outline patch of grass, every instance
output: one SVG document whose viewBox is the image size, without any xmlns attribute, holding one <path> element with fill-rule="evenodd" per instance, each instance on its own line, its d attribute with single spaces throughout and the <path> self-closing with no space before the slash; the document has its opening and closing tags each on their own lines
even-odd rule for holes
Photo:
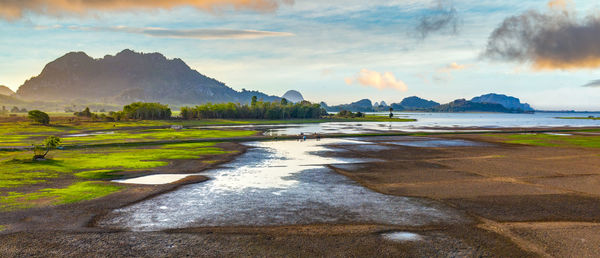
<svg viewBox="0 0 600 258">
<path fill-rule="evenodd" d="M 0 225 L 0 232 L 6 230 L 6 226 L 2 225 Z"/>
<path fill-rule="evenodd" d="M 507 143 L 531 145 L 553 147 L 577 147 L 596 148 L 600 148 L 600 136 L 565 135 L 556 135 L 546 134 L 540 133 L 542 134 L 509 134 L 487 135 L 493 137 L 500 138 Z"/>
<path fill-rule="evenodd" d="M 107 180 L 119 178 L 122 176 L 113 174 L 116 173 L 123 171 L 121 170 L 92 170 L 90 171 L 86 171 L 75 173 L 74 175 L 80 178 L 96 180 L 99 179 L 109 179 Z"/>
<path fill-rule="evenodd" d="M 183 130 L 163 129 L 148 129 L 144 130 L 121 132 L 116 132 L 112 134 L 104 134 L 76 137 L 67 137 L 63 138 L 63 143 L 68 144 L 87 143 L 91 142 L 96 143 L 107 143 L 130 142 L 143 142 L 161 140 L 178 140 L 195 139 L 218 138 L 225 138 L 244 137 L 256 135 L 257 131 L 235 130 L 237 131 L 221 130 L 184 129 Z"/>
<path fill-rule="evenodd" d="M 183 159 L 194 159 L 204 155 L 216 155 L 229 153 L 217 147 L 214 147 L 215 143 L 207 142 L 197 143 L 168 144 L 143 148 L 121 148 L 117 147 L 105 148 L 97 148 L 85 150 L 58 150 L 51 152 L 51 159 L 40 161 L 31 161 L 31 153 L 21 152 L 15 153 L 13 158 L 0 162 L 0 188 L 9 188 L 40 183 L 52 178 L 56 178 L 71 173 L 81 178 L 96 179 L 105 179 L 111 175 L 110 170 L 131 170 L 148 169 L 168 165 L 168 160 Z"/>
<path fill-rule="evenodd" d="M 47 188 L 31 193 L 24 193 L 10 192 L 4 196 L 0 196 L 0 210 L 7 211 L 18 209 L 28 208 L 47 205 L 55 205 L 72 203 L 86 200 L 90 200 L 102 197 L 121 190 L 125 187 L 102 182 L 95 182 L 81 182 L 75 183 L 65 188 Z"/>
</svg>

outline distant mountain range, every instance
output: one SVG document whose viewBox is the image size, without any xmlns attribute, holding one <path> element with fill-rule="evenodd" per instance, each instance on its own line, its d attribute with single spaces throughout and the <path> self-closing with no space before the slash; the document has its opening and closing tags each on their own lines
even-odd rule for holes
<svg viewBox="0 0 600 258">
<path fill-rule="evenodd" d="M 372 105 L 370 99 L 363 99 L 353 103 L 333 106 L 329 106 L 323 102 L 321 104 L 328 112 L 337 112 L 343 110 L 348 110 L 354 112 L 367 112 L 388 111 L 390 107 L 395 111 L 414 111 L 437 112 L 495 112 L 514 113 L 533 112 L 534 110 L 529 104 L 523 103 L 517 98 L 500 94 L 491 93 L 470 99 L 472 100 L 459 99 L 443 105 L 433 101 L 424 99 L 414 96 L 405 98 L 399 103 L 393 103 L 388 106 L 377 103 L 379 105 Z"/>
<path fill-rule="evenodd" d="M 272 96 L 256 91 L 236 91 L 216 79 L 210 78 L 192 69 L 180 59 L 168 59 L 160 53 L 139 53 L 126 49 L 113 56 L 109 55 L 98 59 L 91 58 L 85 52 L 71 52 L 47 64 L 39 75 L 28 80 L 18 89 L 17 94 L 20 98 L 27 100 L 46 101 L 67 101 L 81 103 L 89 102 L 100 103 L 127 104 L 136 101 L 158 102 L 180 106 L 208 103 L 233 102 L 248 103 L 254 95 L 265 101 L 279 101 L 280 97 Z"/>
</svg>

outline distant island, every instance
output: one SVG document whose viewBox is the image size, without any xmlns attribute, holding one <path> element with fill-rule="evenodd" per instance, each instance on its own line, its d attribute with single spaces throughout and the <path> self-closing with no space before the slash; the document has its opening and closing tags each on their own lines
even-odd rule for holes
<svg viewBox="0 0 600 258">
<path fill-rule="evenodd" d="M 434 112 L 491 112 L 514 113 L 524 113 L 535 112 L 528 103 L 521 103 L 519 99 L 514 97 L 501 94 L 491 93 L 476 97 L 470 100 L 460 99 L 444 104 L 414 96 L 404 98 L 401 102 L 388 105 L 382 105 L 383 101 L 375 105 L 368 99 L 364 99 L 348 104 L 329 106 L 325 102 L 321 102 L 321 106 L 329 112 L 338 112 L 342 110 L 346 110 L 354 112 L 368 112 L 389 111 L 391 107 L 395 111 L 411 111 Z"/>
</svg>

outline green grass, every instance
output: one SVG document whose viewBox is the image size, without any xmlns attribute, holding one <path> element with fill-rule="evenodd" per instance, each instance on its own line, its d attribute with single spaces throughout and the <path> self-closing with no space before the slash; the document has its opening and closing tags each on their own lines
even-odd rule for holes
<svg viewBox="0 0 600 258">
<path fill-rule="evenodd" d="M 507 143 L 520 144 L 541 146 L 554 147 L 577 147 L 596 148 L 600 148 L 600 136 L 565 135 L 535 134 L 504 134 L 500 135 L 490 135 L 488 136 L 500 138 Z"/>
<path fill-rule="evenodd" d="M 245 137 L 255 135 L 258 131 L 251 131 L 239 130 L 235 131 L 225 130 L 214 130 L 192 129 L 175 130 L 171 129 L 145 129 L 147 130 L 125 131 L 121 131 L 110 134 L 105 134 L 75 137 L 63 137 L 62 141 L 65 145 L 69 144 L 96 143 L 142 142 L 168 140 L 185 140 L 196 139 L 219 138 Z"/>
<path fill-rule="evenodd" d="M 123 171 L 121 170 L 89 170 L 91 171 L 86 171 L 75 173 L 74 175 L 80 178 L 95 180 L 102 179 L 109 179 L 107 180 L 119 178 L 122 176 L 113 174 L 115 173 Z"/>
<path fill-rule="evenodd" d="M 215 143 L 198 143 L 169 144 L 158 146 L 150 146 L 146 148 L 122 148 L 116 147 L 73 150 L 57 150 L 50 152 L 49 159 L 42 161 L 31 161 L 31 152 L 10 152 L 13 157 L 0 162 L 1 169 L 0 176 L 0 188 L 9 188 L 45 182 L 46 180 L 72 174 L 80 178 L 97 179 L 104 179 L 112 174 L 105 170 L 135 170 L 155 168 L 168 165 L 168 160 L 183 159 L 194 159 L 204 155 L 216 155 L 228 153 L 214 146 Z"/>
<path fill-rule="evenodd" d="M 6 230 L 6 226 L 2 225 L 0 225 L 0 232 Z"/>
<path fill-rule="evenodd" d="M 86 200 L 90 200 L 102 197 L 121 190 L 125 187 L 102 182 L 91 182 L 77 182 L 65 188 L 45 188 L 32 193 L 26 193 L 10 192 L 6 195 L 0 197 L 0 210 L 7 211 L 46 205 L 55 205 L 72 203 Z"/>
</svg>

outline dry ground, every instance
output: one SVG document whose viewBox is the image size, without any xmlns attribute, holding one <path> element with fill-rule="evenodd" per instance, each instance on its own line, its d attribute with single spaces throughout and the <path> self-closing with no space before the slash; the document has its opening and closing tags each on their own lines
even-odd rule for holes
<svg viewBox="0 0 600 258">
<path fill-rule="evenodd" d="M 498 233 L 510 239 L 523 249 L 543 256 L 572 257 L 596 257 L 600 252 L 600 180 L 600 150 L 593 148 L 567 147 L 543 147 L 500 143 L 497 138 L 480 135 L 447 136 L 439 138 L 457 138 L 489 143 L 485 146 L 438 148 L 393 147 L 394 149 L 375 152 L 352 152 L 348 156 L 366 156 L 386 160 L 355 169 L 335 169 L 340 173 L 346 175 L 367 187 L 386 194 L 430 198 L 464 211 L 481 221 L 478 227 Z"/>
</svg>

